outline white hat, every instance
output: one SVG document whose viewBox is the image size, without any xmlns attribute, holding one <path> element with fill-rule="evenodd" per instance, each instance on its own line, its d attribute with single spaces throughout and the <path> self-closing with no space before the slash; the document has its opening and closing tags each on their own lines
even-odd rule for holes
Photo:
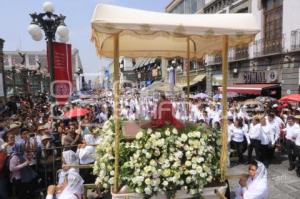
<svg viewBox="0 0 300 199">
<path fill-rule="evenodd" d="M 271 107 L 273 108 L 277 108 L 278 106 L 278 104 L 275 104 Z"/>
</svg>

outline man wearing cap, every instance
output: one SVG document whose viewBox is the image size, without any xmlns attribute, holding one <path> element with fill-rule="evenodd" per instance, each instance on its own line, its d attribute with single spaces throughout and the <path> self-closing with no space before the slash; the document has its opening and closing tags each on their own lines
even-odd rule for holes
<svg viewBox="0 0 300 199">
<path fill-rule="evenodd" d="M 297 156 L 299 159 L 300 155 L 299 153 L 300 151 L 300 129 L 299 125 L 295 123 L 295 120 L 293 116 L 289 116 L 287 122 L 288 120 L 287 127 L 284 129 L 286 133 L 285 137 L 286 139 L 286 147 L 288 155 L 289 162 L 289 166 L 288 170 L 293 170 L 295 167 L 295 160 Z M 300 166 L 298 162 L 297 167 L 297 174 L 300 178 Z"/>
</svg>

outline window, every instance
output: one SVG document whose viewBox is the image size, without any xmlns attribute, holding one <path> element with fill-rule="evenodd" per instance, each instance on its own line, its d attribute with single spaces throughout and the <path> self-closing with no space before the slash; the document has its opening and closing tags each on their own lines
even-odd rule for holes
<svg viewBox="0 0 300 199">
<path fill-rule="evenodd" d="M 264 51 L 268 53 L 271 53 L 278 52 L 278 50 L 281 50 L 282 46 L 282 17 L 283 13 L 282 4 L 282 0 L 267 0 L 263 2 L 264 8 Z"/>
</svg>

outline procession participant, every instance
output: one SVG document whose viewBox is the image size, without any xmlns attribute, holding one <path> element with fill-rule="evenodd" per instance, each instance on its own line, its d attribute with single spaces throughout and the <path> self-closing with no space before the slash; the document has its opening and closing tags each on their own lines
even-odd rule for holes
<svg viewBox="0 0 300 199">
<path fill-rule="evenodd" d="M 260 131 L 261 126 L 260 124 L 260 120 L 258 117 L 254 117 L 251 122 L 249 132 L 250 144 L 248 147 L 248 161 L 249 163 L 252 159 L 252 153 L 254 148 L 255 151 L 256 159 L 259 160 L 261 159 L 260 150 L 260 141 L 261 143 L 260 137 L 261 129 Z"/>
<path fill-rule="evenodd" d="M 247 136 L 243 129 L 243 125 L 242 120 L 236 120 L 234 123 L 234 127 L 232 129 L 232 136 L 231 134 L 233 146 L 236 151 L 237 151 L 239 160 L 239 163 L 244 163 L 243 152 L 243 147 L 245 136 L 247 139 Z"/>
<path fill-rule="evenodd" d="M 268 197 L 268 187 L 267 174 L 267 170 L 263 164 L 261 162 L 257 161 L 251 161 L 249 164 L 248 176 L 247 181 L 245 177 L 240 180 L 240 186 L 236 191 L 236 199 L 267 199 Z"/>
<path fill-rule="evenodd" d="M 71 150 L 66 150 L 68 151 L 63 151 L 62 156 L 62 168 L 58 173 L 58 184 L 59 184 L 63 183 L 65 176 L 70 172 L 75 172 L 79 173 L 79 169 L 77 168 L 70 167 L 70 165 L 79 165 L 79 161 L 78 157 L 75 152 Z"/>
<path fill-rule="evenodd" d="M 269 154 L 270 158 L 273 159 L 276 145 L 279 141 L 280 135 L 280 130 L 284 124 L 282 120 L 277 116 L 276 116 L 274 112 L 270 112 L 267 117 L 267 122 L 271 127 L 272 131 L 275 131 L 274 134 L 272 132 L 272 136 L 274 136 L 275 143 L 274 144 L 272 147 L 271 149 L 270 147 Z"/>
<path fill-rule="evenodd" d="M 88 135 L 85 135 L 83 140 L 83 144 L 78 145 L 78 149 L 77 149 L 76 153 L 79 158 L 79 163 L 82 165 L 93 164 L 95 160 L 95 146 L 96 141 L 95 137 L 91 134 L 86 134 Z M 86 183 L 94 183 L 95 181 L 95 176 L 91 173 L 93 172 L 92 168 L 86 168 L 80 170 L 80 174 L 84 179 Z"/>
<path fill-rule="evenodd" d="M 287 120 L 288 122 L 286 128 L 284 129 L 285 133 L 286 149 L 288 154 L 289 166 L 288 170 L 293 170 L 295 167 L 295 162 L 296 158 L 298 155 L 298 151 L 299 147 L 296 146 L 299 145 L 300 147 L 300 140 L 297 141 L 298 137 L 298 135 L 300 132 L 299 124 L 295 123 L 295 119 L 293 116 L 289 116 Z M 298 171 L 299 167 L 297 167 L 297 175 L 299 175 L 300 173 Z"/>
<path fill-rule="evenodd" d="M 295 123 L 295 121 L 293 117 L 291 115 L 288 119 L 287 132 L 289 127 L 289 131 L 293 131 L 293 137 L 295 141 L 295 154 L 297 158 L 298 159 L 297 164 L 296 172 L 298 177 L 300 177 L 300 128 L 299 124 Z"/>
<path fill-rule="evenodd" d="M 260 122 L 261 126 L 260 131 L 260 138 L 261 142 L 260 149 L 261 159 L 265 166 L 268 167 L 271 159 L 270 154 L 270 152 L 275 144 L 275 135 L 274 137 L 275 132 L 272 128 L 272 126 L 268 124 L 267 123 L 265 118 L 263 117 Z"/>
<path fill-rule="evenodd" d="M 80 199 L 82 198 L 83 190 L 83 185 L 84 181 L 78 173 L 74 172 L 69 172 L 65 177 L 63 183 L 60 184 L 56 186 L 55 185 L 51 185 L 48 187 L 46 199 L 55 199 L 53 198 L 60 199 Z"/>
</svg>

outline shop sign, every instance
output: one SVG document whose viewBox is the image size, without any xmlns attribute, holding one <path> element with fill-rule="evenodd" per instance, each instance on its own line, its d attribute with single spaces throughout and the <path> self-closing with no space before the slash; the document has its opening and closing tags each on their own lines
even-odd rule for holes
<svg viewBox="0 0 300 199">
<path fill-rule="evenodd" d="M 250 71 L 240 72 L 239 78 L 238 82 L 241 83 L 251 84 L 264 83 L 277 83 L 278 81 L 278 72 L 273 70 L 269 71 Z"/>
</svg>

